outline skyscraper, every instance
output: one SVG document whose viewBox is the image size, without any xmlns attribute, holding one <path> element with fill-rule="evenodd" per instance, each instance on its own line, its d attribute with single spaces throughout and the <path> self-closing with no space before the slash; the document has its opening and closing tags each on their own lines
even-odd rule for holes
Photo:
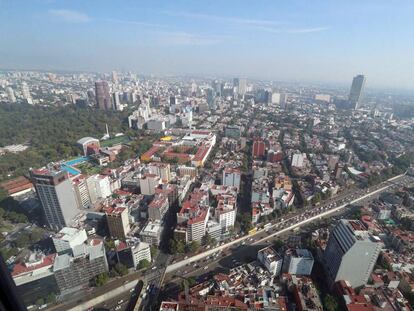
<svg viewBox="0 0 414 311">
<path fill-rule="evenodd" d="M 112 81 L 114 84 L 118 84 L 118 76 L 116 71 L 112 71 Z"/>
<path fill-rule="evenodd" d="M 77 197 L 71 182 L 67 171 L 62 170 L 60 166 L 49 165 L 48 167 L 40 169 L 32 169 L 30 172 L 31 179 L 41 204 L 48 223 L 49 227 L 59 230 L 72 224 L 74 217 L 79 213 Z"/>
<path fill-rule="evenodd" d="M 22 94 L 23 98 L 28 102 L 26 103 L 33 104 L 33 102 L 30 92 L 30 90 L 26 82 L 23 82 L 22 85 Z"/>
<path fill-rule="evenodd" d="M 108 83 L 105 81 L 98 81 L 96 82 L 95 83 L 95 88 L 96 100 L 97 106 L 99 109 L 108 110 L 112 109 L 112 105 L 111 100 L 110 91 Z"/>
<path fill-rule="evenodd" d="M 357 220 L 348 220 L 342 219 L 336 226 L 331 233 L 324 254 L 324 262 L 327 272 L 329 278 L 332 283 L 341 280 L 347 280 L 354 288 L 362 286 L 366 284 L 370 276 L 375 265 L 382 246 L 381 240 L 377 237 L 370 234 L 362 223 Z"/>
<path fill-rule="evenodd" d="M 356 111 L 359 107 L 361 102 L 362 97 L 362 93 L 364 89 L 365 81 L 365 76 L 363 75 L 358 75 L 353 78 L 353 80 L 350 91 L 349 97 L 349 101 L 352 106 Z"/>
<path fill-rule="evenodd" d="M 119 92 L 115 92 L 111 95 L 113 95 L 113 109 L 115 110 L 119 110 L 119 111 L 123 110 L 123 106 L 121 104 L 120 100 L 120 96 Z"/>
<path fill-rule="evenodd" d="M 206 97 L 209 108 L 209 109 L 213 109 L 215 108 L 214 105 L 214 93 L 212 89 L 211 88 L 207 88 L 209 89 L 206 89 Z"/>
<path fill-rule="evenodd" d="M 239 81 L 239 89 L 238 91 L 240 95 L 244 95 L 247 91 L 247 80 L 243 78 L 240 78 Z"/>
<path fill-rule="evenodd" d="M 234 78 L 233 81 L 233 87 L 236 88 L 237 88 L 237 94 L 240 95 L 244 95 L 246 93 L 247 89 L 247 83 L 246 79 L 242 78 Z"/>
<path fill-rule="evenodd" d="M 16 102 L 16 98 L 13 90 L 11 87 L 7 87 L 6 90 L 7 95 L 8 99 L 11 103 L 15 103 Z"/>
</svg>

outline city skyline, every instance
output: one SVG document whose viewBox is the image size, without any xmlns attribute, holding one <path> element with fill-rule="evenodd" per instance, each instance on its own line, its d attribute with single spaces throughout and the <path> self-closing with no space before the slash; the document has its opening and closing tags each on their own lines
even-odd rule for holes
<svg viewBox="0 0 414 311">
<path fill-rule="evenodd" d="M 244 3 L 232 2 L 192 3 L 184 1 L 172 4 L 163 2 L 140 3 L 130 2 L 116 4 L 105 1 L 98 5 L 76 1 L 69 3 L 38 1 L 30 3 L 19 1 L 8 1 L 2 4 L 0 35 L 4 38 L 4 43 L 0 49 L 0 68 L 90 71 L 132 70 L 147 74 L 202 75 L 237 76 L 295 82 L 315 82 L 348 84 L 352 77 L 360 73 L 369 77 L 368 87 L 382 87 L 400 89 L 411 89 L 414 81 L 410 71 L 412 61 L 410 55 L 414 48 L 409 39 L 409 31 L 413 25 L 409 15 L 413 4 L 379 1 L 366 1 L 362 3 L 317 2 L 297 1 L 286 3 L 262 1 L 252 7 Z"/>
</svg>

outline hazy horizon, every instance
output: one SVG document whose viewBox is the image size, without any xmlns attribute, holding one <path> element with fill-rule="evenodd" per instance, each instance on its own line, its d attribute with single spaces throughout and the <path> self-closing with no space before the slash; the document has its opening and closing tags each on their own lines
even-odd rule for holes
<svg viewBox="0 0 414 311">
<path fill-rule="evenodd" d="M 231 1 L 194 2 L 188 1 L 165 2 L 161 1 L 141 2 L 129 1 L 119 2 L 101 1 L 97 2 L 40 0 L 28 2 L 19 1 L 3 1 L 0 5 L 0 33 L 3 43 L 0 47 L 0 67 L 21 70 L 56 70 L 106 72 L 114 70 L 138 72 L 159 75 L 195 75 L 240 76 L 251 78 L 295 82 L 322 83 L 350 85 L 353 76 L 360 73 L 367 75 L 367 88 L 405 89 L 414 90 L 414 78 L 412 72 L 414 65 L 411 55 L 414 49 L 410 31 L 414 26 L 411 16 L 414 4 L 403 1 L 366 1 L 362 2 L 316 1 L 299 0 L 286 2 L 266 1 L 249 2 Z"/>
</svg>

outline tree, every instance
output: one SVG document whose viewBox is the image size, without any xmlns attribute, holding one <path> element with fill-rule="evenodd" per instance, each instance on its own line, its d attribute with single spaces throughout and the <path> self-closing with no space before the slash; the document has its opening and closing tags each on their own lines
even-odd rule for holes
<svg viewBox="0 0 414 311">
<path fill-rule="evenodd" d="M 216 239 L 212 237 L 207 233 L 203 238 L 203 244 L 213 246 L 217 243 Z"/>
<path fill-rule="evenodd" d="M 191 253 L 195 253 L 199 248 L 200 247 L 200 243 L 197 241 L 194 241 L 190 242 L 187 246 L 187 251 Z"/>
<path fill-rule="evenodd" d="M 151 258 L 153 259 L 157 256 L 158 252 L 158 250 L 157 246 L 153 245 L 151 245 L 150 250 L 151 254 Z"/>
<path fill-rule="evenodd" d="M 109 239 L 111 240 L 105 240 L 104 243 L 106 250 L 110 250 L 115 248 L 115 244 L 113 240 Z"/>
<path fill-rule="evenodd" d="M 20 248 L 22 248 L 27 247 L 30 243 L 30 238 L 29 234 L 25 233 L 21 233 L 17 238 L 15 241 L 16 246 Z"/>
<path fill-rule="evenodd" d="M 312 199 L 312 203 L 315 204 L 320 202 L 321 200 L 321 195 L 319 192 L 315 194 Z"/>
<path fill-rule="evenodd" d="M 336 299 L 332 296 L 328 294 L 328 295 L 325 296 L 324 301 L 325 309 L 328 311 L 339 311 L 339 305 Z"/>
<path fill-rule="evenodd" d="M 150 267 L 151 264 L 150 263 L 147 259 L 142 259 L 144 260 L 141 260 L 138 264 L 137 268 L 138 270 L 145 269 L 149 267 Z"/>
<path fill-rule="evenodd" d="M 181 254 L 185 252 L 185 244 L 181 240 L 177 241 L 173 239 L 171 239 L 169 243 L 169 249 L 172 254 Z"/>
<path fill-rule="evenodd" d="M 99 274 L 95 277 L 94 282 L 96 287 L 100 287 L 104 285 L 108 282 L 109 278 L 109 276 L 107 272 L 105 272 L 100 274 Z"/>
<path fill-rule="evenodd" d="M 42 306 L 44 303 L 44 299 L 42 298 L 38 298 L 35 303 L 37 306 Z"/>
<path fill-rule="evenodd" d="M 46 303 L 49 304 L 54 304 L 56 301 L 56 297 L 55 293 L 50 293 L 46 298 Z"/>
<path fill-rule="evenodd" d="M 284 247 L 284 242 L 279 239 L 275 240 L 273 243 L 273 247 L 277 250 L 281 248 L 283 245 Z"/>
<path fill-rule="evenodd" d="M 8 194 L 6 190 L 2 188 L 0 188 L 0 201 L 2 201 L 2 200 L 7 198 L 8 196 Z"/>
<path fill-rule="evenodd" d="M 123 276 L 127 274 L 128 274 L 128 268 L 124 265 L 120 263 L 117 263 L 114 268 L 117 273 L 121 276 Z"/>
</svg>

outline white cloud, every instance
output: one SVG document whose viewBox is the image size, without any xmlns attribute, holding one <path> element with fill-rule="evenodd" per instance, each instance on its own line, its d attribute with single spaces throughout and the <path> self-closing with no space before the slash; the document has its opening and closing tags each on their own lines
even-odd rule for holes
<svg viewBox="0 0 414 311">
<path fill-rule="evenodd" d="M 66 22 L 77 23 L 85 23 L 90 21 L 91 19 L 87 14 L 80 12 L 72 10 L 62 9 L 51 9 L 48 13 L 54 17 Z"/>
<path fill-rule="evenodd" d="M 311 28 L 307 28 L 291 29 L 286 32 L 290 33 L 308 33 L 319 32 L 324 31 L 329 29 L 329 27 L 315 27 Z"/>
<path fill-rule="evenodd" d="M 128 20 L 114 19 L 106 19 L 107 22 L 111 22 L 120 24 L 133 25 L 141 26 L 145 27 L 154 28 L 167 28 L 168 26 L 163 25 L 159 24 L 143 22 L 139 21 Z"/>
<path fill-rule="evenodd" d="M 173 16 L 183 17 L 187 18 L 200 19 L 215 21 L 242 24 L 248 25 L 265 26 L 273 25 L 274 26 L 279 25 L 284 23 L 279 21 L 269 20 L 265 20 L 251 19 L 239 18 L 227 17 L 205 14 L 200 13 L 178 12 L 172 12 L 168 11 L 163 13 Z"/>
<path fill-rule="evenodd" d="M 200 13 L 180 12 L 172 12 L 168 11 L 163 14 L 180 17 L 195 19 L 201 19 L 210 21 L 215 22 L 221 22 L 236 25 L 244 25 L 245 27 L 266 32 L 275 33 L 290 33 L 294 34 L 318 32 L 323 31 L 328 29 L 328 27 L 320 27 L 298 28 L 290 28 L 290 23 L 282 22 L 283 21 L 267 20 L 251 19 L 239 18 L 227 17 L 205 14 Z"/>
<path fill-rule="evenodd" d="M 214 45 L 219 44 L 222 40 L 220 37 L 206 36 L 194 34 L 183 32 L 158 32 L 157 40 L 159 44 L 164 45 L 188 46 L 201 46 Z"/>
</svg>

